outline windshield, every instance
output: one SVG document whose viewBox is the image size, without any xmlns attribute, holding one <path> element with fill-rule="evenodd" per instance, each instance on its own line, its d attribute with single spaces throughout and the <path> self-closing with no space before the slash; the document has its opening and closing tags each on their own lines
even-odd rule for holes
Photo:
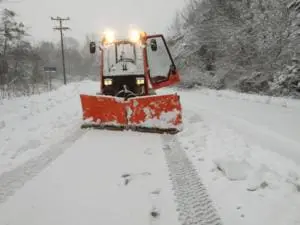
<svg viewBox="0 0 300 225">
<path fill-rule="evenodd" d="M 143 74 L 144 72 L 143 58 L 142 51 L 141 47 L 137 44 L 125 43 L 119 44 L 113 44 L 105 47 L 104 52 L 104 76 L 125 75 L 131 74 L 134 75 Z"/>
</svg>

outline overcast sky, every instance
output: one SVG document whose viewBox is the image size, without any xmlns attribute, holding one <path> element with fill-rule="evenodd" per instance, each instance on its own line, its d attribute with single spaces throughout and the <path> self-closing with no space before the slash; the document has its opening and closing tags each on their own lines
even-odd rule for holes
<svg viewBox="0 0 300 225">
<path fill-rule="evenodd" d="M 70 17 L 70 21 L 64 23 L 72 29 L 66 35 L 75 37 L 80 40 L 84 40 L 85 34 L 101 32 L 105 28 L 111 28 L 124 33 L 129 27 L 131 23 L 149 33 L 156 33 L 165 32 L 173 18 L 176 10 L 183 7 L 185 0 L 98 0 L 6 0 L 18 3 L 5 3 L 0 5 L 13 10 L 17 12 L 20 20 L 24 21 L 25 25 L 30 27 L 29 31 L 36 40 L 58 40 L 59 36 L 58 31 L 53 31 L 52 27 L 58 23 L 50 20 L 50 16 Z"/>
</svg>

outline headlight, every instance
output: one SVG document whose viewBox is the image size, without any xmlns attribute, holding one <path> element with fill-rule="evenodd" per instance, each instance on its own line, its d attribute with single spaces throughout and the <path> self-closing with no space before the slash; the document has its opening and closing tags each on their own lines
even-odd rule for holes
<svg viewBox="0 0 300 225">
<path fill-rule="evenodd" d="M 112 30 L 107 30 L 105 31 L 104 32 L 104 40 L 105 44 L 110 44 L 114 42 L 115 40 L 115 32 Z"/>
<path fill-rule="evenodd" d="M 130 30 L 129 33 L 129 37 L 130 41 L 134 42 L 135 43 L 139 41 L 140 39 L 141 33 L 137 30 Z"/>
<path fill-rule="evenodd" d="M 136 78 L 136 84 L 139 85 L 143 85 L 145 82 L 144 78 Z"/>
<path fill-rule="evenodd" d="M 112 85 L 112 79 L 104 79 L 104 84 L 105 86 Z"/>
</svg>

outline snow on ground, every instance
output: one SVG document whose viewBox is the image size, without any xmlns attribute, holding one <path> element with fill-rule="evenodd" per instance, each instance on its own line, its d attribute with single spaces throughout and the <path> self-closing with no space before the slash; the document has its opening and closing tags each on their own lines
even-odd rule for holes
<svg viewBox="0 0 300 225">
<path fill-rule="evenodd" d="M 201 87 L 195 87 L 194 89 L 186 90 L 182 90 L 185 92 L 195 92 L 195 90 L 198 94 L 205 95 L 213 97 L 220 98 L 232 99 L 237 100 L 237 99 L 242 100 L 259 103 L 269 104 L 276 105 L 284 107 L 300 107 L 299 102 L 299 100 L 291 98 L 267 96 L 256 94 L 239 93 L 235 91 L 229 90 L 218 90 L 218 91 Z"/>
<path fill-rule="evenodd" d="M 160 136 L 130 132 L 125 132 L 116 139 L 115 132 L 94 130 L 90 132 L 75 142 L 73 146 L 21 189 L 4 204 L 0 205 L 0 224 L 22 225 L 26 224 L 35 225 L 71 224 L 75 225 L 124 224 L 138 225 L 143 224 L 167 224 L 178 225 L 176 209 L 170 181 L 168 175 L 168 169 L 164 159 L 164 154 L 161 150 L 161 140 Z"/>
<path fill-rule="evenodd" d="M 241 99 L 241 94 L 231 92 L 229 99 L 223 92 L 211 91 L 203 93 L 203 89 L 198 91 L 181 91 L 180 94 L 184 109 L 185 127 L 184 131 L 179 135 L 179 139 L 189 157 L 197 168 L 212 198 L 217 205 L 222 219 L 225 224 L 257 224 L 288 225 L 300 224 L 300 120 L 300 101 L 290 100 L 293 104 L 289 104 L 289 108 L 277 103 L 282 99 L 274 99 L 272 104 L 263 101 L 264 96 L 254 96 L 248 95 Z"/>
<path fill-rule="evenodd" d="M 30 166 L 24 165 L 25 161 L 46 153 L 65 142 L 64 138 L 77 132 L 81 122 L 80 92 L 98 92 L 98 83 L 85 81 L 80 83 L 74 83 L 55 91 L 35 96 L 3 101 L 0 106 L 0 224 L 48 224 L 65 224 L 70 221 L 74 224 L 113 223 L 128 221 L 128 217 L 123 211 L 132 213 L 134 219 L 130 220 L 130 224 L 139 224 L 146 219 L 152 224 L 177 224 L 174 200 L 172 194 L 159 136 L 151 134 L 142 134 L 131 132 L 119 133 L 104 131 L 89 131 L 82 133 L 77 141 L 65 148 L 64 153 L 53 162 L 53 158 L 40 158 L 50 163 L 48 167 L 34 166 L 42 160 L 31 161 Z M 177 135 L 177 140 L 193 163 L 219 212 L 224 224 L 237 224 L 248 225 L 252 224 L 293 225 L 300 224 L 300 101 L 288 99 L 242 94 L 226 91 L 205 90 L 179 90 L 183 106 L 184 131 Z M 24 170 L 28 178 L 22 178 L 19 185 L 13 186 L 14 194 L 8 191 L 11 186 L 11 173 L 16 178 Z M 159 221 L 151 221 L 149 214 L 153 206 L 157 206 L 162 213 Z M 163 93 L 172 93 L 174 89 L 159 91 Z M 119 221 L 110 215 L 119 214 Z M 13 169 L 17 172 L 2 173 Z"/>
<path fill-rule="evenodd" d="M 209 95 L 203 94 L 203 91 L 186 91 L 180 92 L 181 98 L 185 109 L 189 109 L 201 116 L 203 120 L 210 122 L 217 121 L 217 124 L 233 129 L 242 135 L 245 140 L 271 150 L 275 151 L 281 155 L 294 160 L 298 164 L 300 164 L 300 119 L 299 115 L 300 111 L 300 100 L 289 100 L 294 104 L 290 104 L 290 107 L 283 107 L 279 104 L 267 104 L 261 101 L 266 96 L 248 96 L 247 100 L 241 99 L 241 94 L 235 94 L 237 98 L 233 98 L 233 92 L 231 98 L 223 97 L 222 92 L 217 92 L 213 95 Z M 274 100 L 274 102 L 278 102 L 281 100 Z M 253 101 L 253 99 L 258 99 L 258 101 Z"/>
<path fill-rule="evenodd" d="M 46 150 L 52 145 L 59 142 L 64 139 L 66 135 L 75 130 L 80 126 L 81 107 L 80 104 L 79 92 L 84 91 L 97 91 L 98 85 L 89 81 L 85 81 L 80 83 L 72 83 L 57 90 L 48 93 L 44 93 L 28 97 L 21 97 L 11 100 L 3 100 L 0 104 L 0 175 L 4 172 L 12 169 L 30 159 L 39 155 Z"/>
</svg>

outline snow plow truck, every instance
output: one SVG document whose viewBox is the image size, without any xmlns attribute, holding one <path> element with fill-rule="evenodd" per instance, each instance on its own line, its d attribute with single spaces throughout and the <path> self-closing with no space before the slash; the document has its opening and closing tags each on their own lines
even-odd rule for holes
<svg viewBox="0 0 300 225">
<path fill-rule="evenodd" d="M 134 30 L 129 33 L 129 38 L 125 39 L 116 39 L 114 31 L 106 31 L 97 46 L 95 41 L 90 42 L 90 53 L 93 54 L 99 53 L 100 61 L 100 92 L 94 95 L 86 94 L 80 94 L 83 114 L 83 121 L 82 128 L 94 128 L 120 130 L 130 130 L 157 133 L 167 133 L 174 134 L 182 130 L 182 110 L 179 96 L 175 93 L 169 94 L 157 95 L 155 90 L 177 84 L 180 80 L 180 76 L 177 70 L 163 34 L 149 35 L 144 32 Z M 99 48 L 99 52 L 95 51 Z"/>
</svg>

